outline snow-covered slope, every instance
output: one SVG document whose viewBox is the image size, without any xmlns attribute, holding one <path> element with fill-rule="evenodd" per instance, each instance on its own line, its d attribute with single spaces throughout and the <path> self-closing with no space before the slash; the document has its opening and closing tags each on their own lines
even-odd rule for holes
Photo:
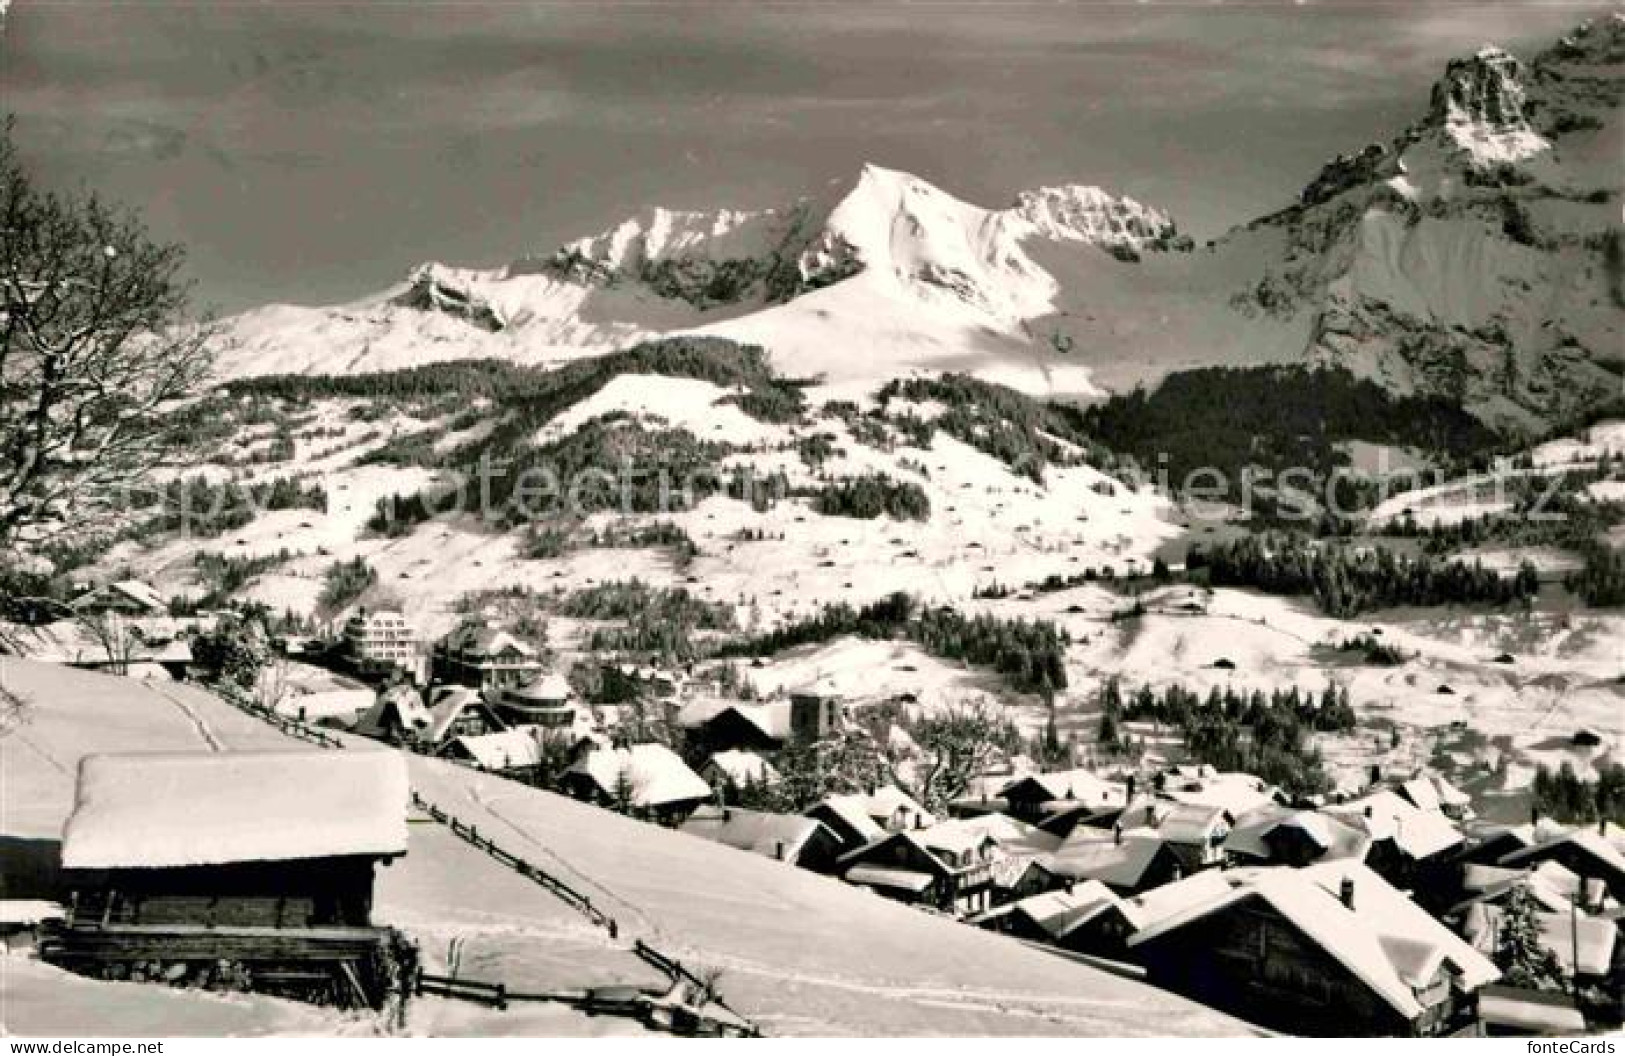
<svg viewBox="0 0 1625 1056">
<path fill-rule="evenodd" d="M 226 373 L 371 371 L 468 356 L 499 356 L 542 365 L 615 347 L 655 334 L 699 330 L 765 345 L 782 371 L 853 392 L 914 371 L 963 370 L 1037 394 L 1079 395 L 1136 384 L 1188 366 L 1312 360 L 1341 363 L 1400 392 L 1425 391 L 1459 398 L 1489 418 L 1520 423 L 1549 417 L 1619 389 L 1625 318 L 1620 221 L 1622 133 L 1617 111 L 1625 84 L 1625 16 L 1613 13 L 1525 62 L 1492 45 L 1449 64 L 1414 123 L 1393 139 L 1330 161 L 1289 208 L 1246 225 L 1194 254 L 1166 214 L 1088 186 L 1025 190 L 1008 209 L 976 206 L 906 173 L 868 165 L 851 181 L 781 210 L 696 212 L 648 208 L 604 232 L 490 271 L 426 265 L 393 291 L 337 309 L 271 306 L 228 321 L 221 369 Z"/>
</svg>

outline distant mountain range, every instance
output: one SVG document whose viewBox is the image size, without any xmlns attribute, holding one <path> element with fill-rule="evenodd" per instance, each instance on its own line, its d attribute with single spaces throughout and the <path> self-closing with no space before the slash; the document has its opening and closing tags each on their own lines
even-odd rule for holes
<svg viewBox="0 0 1625 1056">
<path fill-rule="evenodd" d="M 1491 46 L 1449 64 L 1418 120 L 1393 138 L 1328 162 L 1290 206 L 1195 247 L 1165 212 L 1093 187 L 1072 185 L 1026 191 L 1000 210 L 971 205 L 914 176 L 873 165 L 822 195 L 776 210 L 697 212 L 648 208 L 608 230 L 488 271 L 422 264 L 400 285 L 364 301 L 333 307 L 267 306 L 225 321 L 221 367 L 225 375 L 382 371 L 453 358 L 495 357 L 546 366 L 654 336 L 697 331 L 762 345 L 785 375 L 821 378 L 830 392 L 867 393 L 886 380 L 923 371 L 961 371 L 1040 395 L 1083 397 L 1153 382 L 1170 372 L 1200 366 L 1336 362 L 1397 392 L 1446 395 L 1497 425 L 1535 425 L 1621 391 L 1625 375 L 1625 240 L 1621 228 L 1625 15 L 1614 14 L 1581 27 L 1527 62 Z"/>
</svg>

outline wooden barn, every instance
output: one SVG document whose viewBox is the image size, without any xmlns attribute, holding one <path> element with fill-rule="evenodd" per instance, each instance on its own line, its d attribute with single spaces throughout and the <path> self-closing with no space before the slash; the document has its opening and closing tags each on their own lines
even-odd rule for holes
<svg viewBox="0 0 1625 1056">
<path fill-rule="evenodd" d="M 162 978 L 170 982 L 264 991 L 354 1007 L 378 1007 L 393 987 L 403 958 L 403 939 L 371 921 L 375 867 L 405 853 L 408 792 L 404 762 L 395 752 L 149 753 L 89 756 L 80 763 L 76 804 L 62 841 L 63 879 L 70 893 L 67 921 L 42 947 L 42 955 L 71 969 L 108 978 Z"/>
</svg>

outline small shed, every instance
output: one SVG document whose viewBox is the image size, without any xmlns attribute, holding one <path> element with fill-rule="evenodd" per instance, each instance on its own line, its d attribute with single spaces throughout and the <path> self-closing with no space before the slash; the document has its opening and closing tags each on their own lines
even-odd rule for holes
<svg viewBox="0 0 1625 1056">
<path fill-rule="evenodd" d="M 379 1007 L 411 956 L 401 936 L 371 923 L 375 867 L 406 853 L 407 778 L 403 757 L 388 751 L 143 753 L 87 756 L 80 764 L 75 808 L 66 825 L 61 850 L 64 882 L 70 893 L 67 923 L 42 946 L 42 956 L 67 968 L 107 978 L 152 978 L 162 965 L 160 978 L 179 984 L 256 990 L 356 1006 Z"/>
<path fill-rule="evenodd" d="M 141 923 L 369 925 L 374 865 L 406 853 L 407 783 L 403 759 L 392 752 L 299 752 L 141 753 L 87 756 L 80 765 L 76 805 L 63 834 L 62 863 L 77 920 L 97 911 L 103 919 Z"/>
</svg>

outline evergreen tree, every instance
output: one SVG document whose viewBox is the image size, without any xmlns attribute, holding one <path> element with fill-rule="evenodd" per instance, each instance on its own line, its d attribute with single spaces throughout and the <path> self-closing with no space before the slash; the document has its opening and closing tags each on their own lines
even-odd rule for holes
<svg viewBox="0 0 1625 1056">
<path fill-rule="evenodd" d="M 1555 954 L 1540 943 L 1535 916 L 1535 902 L 1525 887 L 1520 886 L 1515 888 L 1503 907 L 1494 952 L 1492 958 L 1503 974 L 1502 982 L 1507 985 L 1526 989 L 1545 990 L 1561 989 L 1563 982 L 1562 968 Z"/>
</svg>

